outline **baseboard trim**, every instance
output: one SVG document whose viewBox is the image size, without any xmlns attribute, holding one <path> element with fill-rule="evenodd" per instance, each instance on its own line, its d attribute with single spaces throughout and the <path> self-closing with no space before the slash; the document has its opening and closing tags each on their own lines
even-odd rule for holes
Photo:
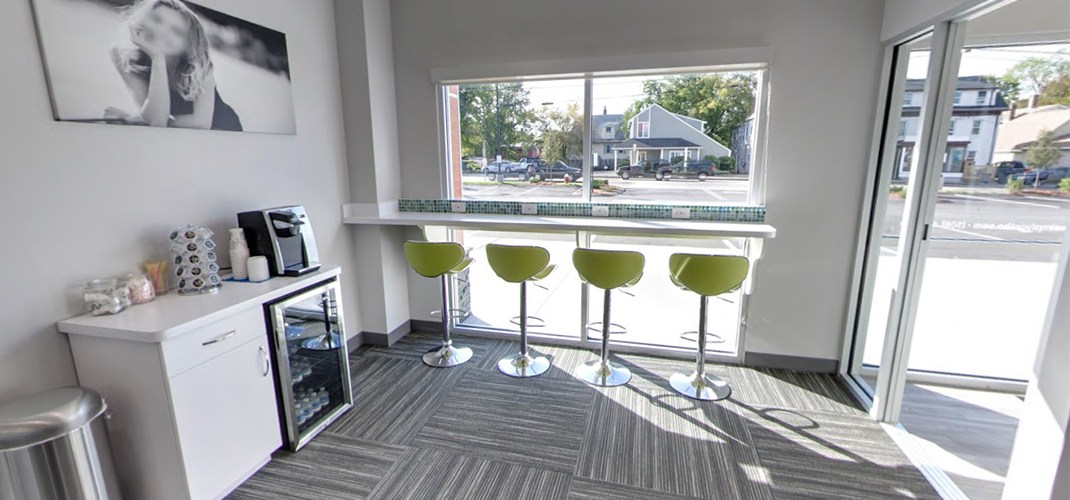
<svg viewBox="0 0 1070 500">
<path fill-rule="evenodd" d="M 745 352 L 743 365 L 752 367 L 783 369 L 801 372 L 809 372 L 833 374 L 838 372 L 839 366 L 839 361 L 834 359 L 826 359 L 756 352 Z"/>
<path fill-rule="evenodd" d="M 382 347 L 388 347 L 400 340 L 411 331 L 411 322 L 407 321 L 388 333 L 384 333 L 365 331 L 361 332 L 362 341 L 365 344 Z"/>
<path fill-rule="evenodd" d="M 441 332 L 442 328 L 442 323 L 438 321 L 416 320 L 414 319 L 409 322 L 411 326 L 411 331 L 426 332 L 432 333 Z"/>
<path fill-rule="evenodd" d="M 352 337 L 347 339 L 347 348 L 350 353 L 355 351 L 364 344 L 362 333 L 358 333 Z"/>
</svg>

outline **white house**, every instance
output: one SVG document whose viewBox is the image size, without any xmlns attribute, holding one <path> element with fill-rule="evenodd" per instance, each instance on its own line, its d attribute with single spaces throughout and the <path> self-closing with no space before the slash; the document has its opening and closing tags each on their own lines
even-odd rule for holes
<svg viewBox="0 0 1070 500">
<path fill-rule="evenodd" d="M 954 96 L 952 115 L 948 128 L 947 147 L 943 171 L 949 177 L 961 176 L 965 161 L 971 161 L 978 166 L 993 163 L 993 154 L 1000 121 L 1000 114 L 1009 108 L 995 84 L 985 80 L 983 76 L 965 76 L 958 79 Z M 919 130 L 919 116 L 921 104 L 924 100 L 924 79 L 907 80 L 903 98 L 901 119 L 899 127 L 899 144 L 894 172 L 897 178 L 905 175 L 909 170 Z"/>
<path fill-rule="evenodd" d="M 641 110 L 629 120 L 629 139 L 617 145 L 614 149 L 615 154 L 627 154 L 631 164 L 648 159 L 663 159 L 671 161 L 675 158 L 694 159 L 710 155 L 717 156 L 730 156 L 731 150 L 703 133 L 705 121 L 670 112 L 658 104 L 651 104 Z"/>
</svg>

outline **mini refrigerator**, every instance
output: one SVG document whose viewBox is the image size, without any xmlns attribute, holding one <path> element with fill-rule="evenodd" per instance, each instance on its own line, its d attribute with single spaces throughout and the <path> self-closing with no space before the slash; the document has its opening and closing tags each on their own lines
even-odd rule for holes
<svg viewBox="0 0 1070 500">
<path fill-rule="evenodd" d="M 343 323 L 343 311 L 339 285 L 336 279 L 331 279 L 289 295 L 265 307 L 271 329 L 272 347 L 279 392 L 280 418 L 284 439 L 291 450 L 297 451 L 333 422 L 352 406 L 349 360 Z"/>
</svg>

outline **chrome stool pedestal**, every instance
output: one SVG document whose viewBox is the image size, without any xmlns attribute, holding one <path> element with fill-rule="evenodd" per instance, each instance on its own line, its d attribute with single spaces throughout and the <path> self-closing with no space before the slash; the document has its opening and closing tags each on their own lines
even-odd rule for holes
<svg viewBox="0 0 1070 500">
<path fill-rule="evenodd" d="M 676 392 L 693 399 L 711 401 L 725 399 L 731 394 L 731 388 L 727 382 L 715 376 L 706 374 L 707 315 L 708 296 L 700 296 L 700 315 L 697 342 L 696 370 L 690 374 L 674 373 L 670 378 L 670 385 Z"/>
<path fill-rule="evenodd" d="M 529 351 L 527 335 L 528 321 L 532 319 L 538 320 L 542 326 L 546 323 L 539 318 L 527 316 L 527 281 L 520 281 L 520 314 L 518 320 L 520 331 L 520 350 L 518 354 L 501 359 L 497 364 L 499 371 L 508 376 L 520 378 L 525 378 L 538 376 L 548 371 L 550 364 L 548 358 L 541 356 L 532 356 Z"/>
<path fill-rule="evenodd" d="M 449 307 L 449 285 L 450 273 L 441 275 L 442 284 L 443 304 L 441 311 L 437 311 L 442 321 L 442 332 L 443 338 L 441 346 L 432 349 L 422 356 L 423 362 L 429 366 L 439 368 L 446 368 L 460 365 L 470 360 L 473 356 L 472 348 L 454 346 L 450 332 L 450 321 L 455 317 L 457 312 L 464 312 Z M 443 311 L 448 312 L 443 315 Z"/>
<path fill-rule="evenodd" d="M 614 325 L 610 320 L 610 307 L 611 289 L 605 289 L 602 328 L 601 351 L 600 359 L 581 364 L 575 371 L 576 377 L 589 384 L 602 387 L 613 387 L 623 385 L 630 381 L 632 375 L 629 369 L 609 361 L 609 339 L 612 334 L 609 329 Z"/>
</svg>

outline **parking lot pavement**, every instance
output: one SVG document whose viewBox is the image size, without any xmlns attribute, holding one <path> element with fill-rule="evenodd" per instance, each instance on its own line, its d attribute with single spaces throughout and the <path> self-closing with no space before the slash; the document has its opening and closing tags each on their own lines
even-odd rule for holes
<svg viewBox="0 0 1070 500">
<path fill-rule="evenodd" d="M 620 190 L 610 193 L 595 193 L 594 201 L 609 203 L 672 203 L 689 204 L 745 203 L 748 198 L 749 183 L 746 178 L 714 178 L 703 182 L 693 179 L 674 179 L 662 181 L 646 178 L 621 179 L 608 172 L 596 172 L 595 179 L 604 179 Z M 503 182 L 495 183 L 478 174 L 466 174 L 463 178 L 463 191 L 466 199 L 529 199 L 533 201 L 576 201 L 582 199 L 582 188 L 579 183 L 565 184 L 561 182 L 535 184 L 507 178 Z"/>
</svg>

